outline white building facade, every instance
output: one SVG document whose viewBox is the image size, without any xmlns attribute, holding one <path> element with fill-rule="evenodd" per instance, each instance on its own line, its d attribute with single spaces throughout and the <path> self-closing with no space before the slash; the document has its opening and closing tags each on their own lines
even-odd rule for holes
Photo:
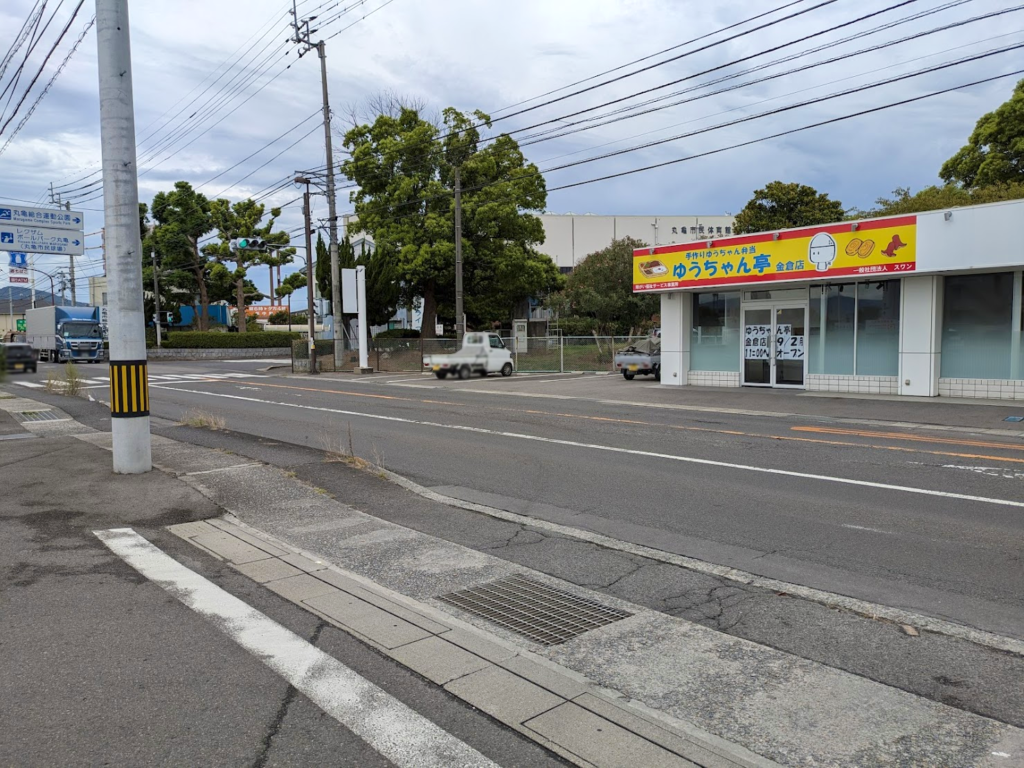
<svg viewBox="0 0 1024 768">
<path fill-rule="evenodd" d="M 605 248 L 614 240 L 629 237 L 657 246 L 675 244 L 710 238 L 731 236 L 735 217 L 726 215 L 694 216 L 690 215 L 664 216 L 571 214 L 545 214 L 538 215 L 544 227 L 545 241 L 539 248 L 541 252 L 550 255 L 562 272 L 569 272 L 588 255 Z"/>
<path fill-rule="evenodd" d="M 643 249 L 634 253 L 634 291 L 661 293 L 662 385 L 778 387 L 855 393 L 1024 400 L 1024 200 L 895 217 L 859 221 Z"/>
</svg>

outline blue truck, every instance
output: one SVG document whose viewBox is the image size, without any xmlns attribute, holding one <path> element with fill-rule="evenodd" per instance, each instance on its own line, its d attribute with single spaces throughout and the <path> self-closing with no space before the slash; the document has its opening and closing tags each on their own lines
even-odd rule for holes
<svg viewBox="0 0 1024 768">
<path fill-rule="evenodd" d="M 50 306 L 26 310 L 26 340 L 37 352 L 41 361 L 54 362 L 101 362 L 107 359 L 101 322 L 101 312 L 99 307 L 79 307 Z"/>
</svg>

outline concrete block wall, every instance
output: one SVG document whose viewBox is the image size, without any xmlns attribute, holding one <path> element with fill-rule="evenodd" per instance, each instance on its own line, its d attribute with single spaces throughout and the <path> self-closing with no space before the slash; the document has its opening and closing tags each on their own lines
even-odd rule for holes
<svg viewBox="0 0 1024 768">
<path fill-rule="evenodd" d="M 866 376 L 811 374 L 807 378 L 807 389 L 813 391 L 821 391 L 843 393 L 853 393 L 895 395 L 899 394 L 899 379 L 894 376 Z"/>
<path fill-rule="evenodd" d="M 940 396 L 947 397 L 989 399 L 1024 400 L 1024 380 L 978 379 L 954 378 L 939 379 L 938 387 Z"/>
<path fill-rule="evenodd" d="M 715 387 L 740 387 L 740 376 L 739 372 L 706 371 L 689 371 L 686 383 L 692 386 Z"/>
</svg>

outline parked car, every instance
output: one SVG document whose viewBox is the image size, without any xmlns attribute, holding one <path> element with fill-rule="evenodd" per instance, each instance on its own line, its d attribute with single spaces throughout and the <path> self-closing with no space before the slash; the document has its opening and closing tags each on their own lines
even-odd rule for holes
<svg viewBox="0 0 1024 768">
<path fill-rule="evenodd" d="M 423 359 L 423 366 L 426 371 L 433 371 L 437 378 L 444 379 L 450 374 L 456 375 L 461 379 L 467 379 L 475 372 L 483 376 L 500 372 L 502 376 L 510 376 L 513 371 L 512 355 L 498 335 L 493 333 L 470 332 L 465 335 L 461 349 L 457 353 L 425 355 Z"/>
<path fill-rule="evenodd" d="M 17 372 L 23 371 L 35 373 L 37 369 L 37 353 L 31 345 L 26 343 L 5 343 L 0 345 L 6 371 Z"/>
<path fill-rule="evenodd" d="M 626 380 L 632 380 L 637 374 L 646 375 L 653 375 L 659 382 L 661 375 L 660 338 L 649 337 L 642 340 L 635 342 L 616 352 L 614 360 L 616 371 L 621 372 Z"/>
</svg>

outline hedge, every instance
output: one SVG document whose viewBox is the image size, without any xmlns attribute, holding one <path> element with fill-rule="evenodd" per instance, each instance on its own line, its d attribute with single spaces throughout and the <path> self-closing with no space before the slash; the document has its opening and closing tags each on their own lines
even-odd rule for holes
<svg viewBox="0 0 1024 768">
<path fill-rule="evenodd" d="M 418 339 L 421 335 L 419 330 L 413 329 L 396 328 L 383 331 L 375 335 L 373 339 L 385 339 L 402 338 L 406 339 L 413 338 Z"/>
<path fill-rule="evenodd" d="M 300 334 L 295 332 L 273 331 L 265 331 L 252 333 L 209 332 L 195 331 L 176 331 L 170 333 L 168 338 L 162 343 L 164 347 L 174 349 L 235 348 L 289 348 L 293 340 L 300 338 Z"/>
</svg>

